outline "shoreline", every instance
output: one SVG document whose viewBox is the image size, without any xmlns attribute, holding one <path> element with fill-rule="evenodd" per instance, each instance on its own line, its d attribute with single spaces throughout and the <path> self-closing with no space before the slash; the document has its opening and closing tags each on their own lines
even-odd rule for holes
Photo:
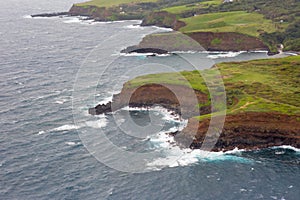
<svg viewBox="0 0 300 200">
<path fill-rule="evenodd" d="M 295 131 L 290 132 L 290 128 L 280 130 L 272 125 L 275 119 L 277 126 L 281 122 L 276 120 L 278 116 L 284 119 L 291 119 L 293 123 L 298 123 L 297 119 L 300 117 L 297 115 L 291 118 L 287 115 L 278 115 L 277 113 L 267 112 L 262 113 L 247 113 L 253 115 L 250 121 L 255 122 L 246 126 L 242 124 L 239 128 L 227 126 L 223 131 L 216 145 L 212 150 L 217 152 L 222 151 L 230 151 L 236 148 L 240 148 L 248 150 L 252 150 L 277 146 L 287 145 L 291 145 L 296 148 L 300 148 L 300 138 L 292 136 L 300 132 L 300 129 Z M 207 128 L 209 124 L 207 120 L 201 121 L 197 121 L 196 124 L 192 124 L 193 120 L 191 120 L 195 113 L 195 111 L 191 111 L 194 105 L 187 103 L 185 108 L 182 109 L 164 88 L 160 88 L 157 86 L 149 85 L 143 88 L 148 90 L 154 87 L 153 91 L 158 92 L 150 98 L 152 99 L 143 98 L 142 91 L 132 94 L 137 96 L 133 97 L 133 101 L 129 103 L 129 107 L 147 108 L 156 104 L 160 104 L 161 106 L 178 114 L 185 119 L 189 119 L 188 125 L 182 131 L 178 131 L 169 134 L 174 135 L 177 144 L 185 143 L 181 141 L 182 137 L 177 137 L 177 135 L 183 133 L 187 136 L 190 137 L 185 131 L 198 126 L 202 127 L 202 132 L 198 128 L 197 135 L 192 136 L 194 142 L 185 147 L 193 149 L 200 149 L 203 139 L 203 131 Z M 113 101 L 106 104 L 98 105 L 94 108 L 89 109 L 89 114 L 94 115 L 105 114 L 122 108 L 126 105 L 123 99 L 124 95 L 126 98 L 133 92 L 123 87 L 121 93 L 113 96 Z M 70 16 L 65 13 L 56 13 L 52 14 L 31 15 L 34 17 L 47 17 L 64 16 Z M 263 122 L 266 127 L 267 128 L 255 127 L 256 120 L 263 115 L 267 115 L 263 117 Z M 238 115 L 234 116 L 229 115 L 229 121 L 233 120 L 235 125 L 241 123 L 240 118 L 244 118 Z M 202 52 L 250 52 L 253 50 L 241 51 L 226 51 L 218 49 L 222 51 L 216 51 L 216 49 L 209 49 Z M 207 114 L 211 113 L 208 107 L 201 107 L 201 113 Z M 170 51 L 163 50 L 162 52 L 160 48 L 156 48 L 159 50 L 158 54 L 165 54 Z M 145 50 L 153 53 L 157 49 L 154 47 Z M 266 133 L 273 137 L 271 140 L 265 140 Z M 285 52 L 279 52 L 281 53 L 269 58 L 273 58 L 278 56 L 282 56 Z M 248 132 L 247 138 L 244 138 L 244 131 Z M 229 134 L 235 135 L 234 139 L 227 136 Z M 80 20 L 94 20 L 90 18 L 84 18 Z M 112 102 L 117 102 L 115 106 L 112 106 Z M 186 89 L 179 88 L 179 90 L 185 91 Z M 285 134 L 278 135 L 280 131 Z M 75 17 L 79 15 L 69 15 Z M 138 45 L 136 49 L 141 49 Z M 269 117 L 274 115 L 275 118 Z M 186 53 L 190 53 L 189 49 Z M 162 96 L 167 94 L 167 96 L 163 97 Z M 292 122 L 288 120 L 285 122 Z M 263 50 L 257 50 L 260 52 Z M 181 49 L 176 49 L 180 51 Z"/>
<path fill-rule="evenodd" d="M 279 146 L 288 145 L 296 148 L 300 148 L 300 137 L 296 134 L 300 132 L 300 124 L 299 120 L 300 115 L 289 115 L 272 112 L 245 112 L 247 113 L 233 114 L 228 114 L 225 121 L 224 128 L 220 134 L 208 138 L 208 141 L 217 142 L 210 151 L 215 152 L 226 152 L 231 151 L 237 148 L 245 150 L 255 150 L 269 148 L 273 148 Z M 189 102 L 185 102 L 184 106 L 177 105 L 176 101 L 167 95 L 162 99 L 157 99 L 168 92 L 167 89 L 163 89 L 157 93 L 151 95 L 151 97 L 147 96 L 148 102 L 143 98 L 145 90 L 137 90 L 132 96 L 128 106 L 120 103 L 121 99 L 131 94 L 132 90 L 124 89 L 124 86 L 122 91 L 113 97 L 112 102 L 105 103 L 89 109 L 89 114 L 94 115 L 108 114 L 125 108 L 142 110 L 150 108 L 156 104 L 160 103 L 160 106 L 165 109 L 174 116 L 178 116 L 184 120 L 188 121 L 186 126 L 181 130 L 176 130 L 173 132 L 165 133 L 173 137 L 177 145 L 181 148 L 200 149 L 205 137 L 207 139 L 206 133 L 210 123 L 210 119 L 207 119 L 199 121 L 193 118 L 195 113 L 190 111 L 191 105 L 188 105 Z M 200 112 L 204 114 L 210 114 L 210 108 L 209 107 L 202 107 Z M 158 88 L 152 88 L 154 85 L 141 86 L 145 89 L 154 91 Z M 195 131 L 193 130 L 197 130 L 196 135 L 189 135 Z M 117 104 L 117 106 L 112 106 L 112 104 Z"/>
<path fill-rule="evenodd" d="M 251 73 L 256 72 L 258 67 L 265 72 L 265 63 L 271 63 L 269 67 L 275 68 L 280 71 L 287 66 L 279 67 L 275 67 L 281 62 L 293 68 L 297 67 L 299 58 L 293 57 L 286 57 L 288 58 L 247 61 L 236 63 L 222 63 L 219 67 L 225 77 L 226 92 L 229 98 L 228 107 L 226 111 L 225 122 L 223 128 L 211 135 L 207 136 L 207 132 L 212 123 L 222 120 L 221 117 L 214 114 L 209 103 L 208 94 L 196 89 L 190 88 L 184 85 L 176 84 L 169 84 L 151 83 L 151 79 L 146 76 L 137 78 L 125 83 L 120 93 L 113 96 L 113 100 L 107 104 L 98 105 L 89 109 L 89 114 L 96 115 L 109 113 L 119 109 L 125 106 L 143 108 L 150 107 L 157 104 L 179 115 L 184 119 L 188 120 L 187 126 L 181 131 L 170 132 L 169 135 L 174 136 L 176 144 L 184 148 L 201 149 L 204 140 L 211 142 L 213 147 L 211 150 L 215 152 L 226 151 L 230 151 L 236 148 L 248 150 L 254 150 L 285 145 L 289 145 L 300 149 L 300 114 L 297 105 L 297 99 L 295 103 L 290 102 L 291 107 L 287 108 L 285 107 L 279 108 L 279 104 L 275 103 L 273 109 L 268 100 L 264 103 L 272 109 L 257 109 L 257 105 L 260 108 L 264 102 L 260 100 L 256 103 L 252 96 L 246 96 L 247 101 L 243 100 L 245 97 L 239 95 L 236 91 L 240 86 L 227 81 L 228 77 L 225 70 L 230 70 L 229 66 L 233 64 L 237 66 L 235 69 L 245 70 L 244 65 L 249 63 L 254 66 L 246 70 Z M 258 85 L 261 91 L 261 95 L 265 95 L 265 92 L 270 91 L 265 85 L 260 85 L 256 81 L 252 89 L 248 85 L 246 90 L 250 92 L 254 89 L 256 95 L 260 95 L 257 90 Z M 192 93 L 196 94 L 198 104 L 192 101 Z M 164 77 L 164 74 L 158 75 L 153 80 L 159 80 Z M 141 80 L 145 81 L 142 85 L 135 85 Z M 184 97 L 176 96 L 173 94 L 184 94 Z M 295 76 L 292 69 L 290 69 L 293 76 L 290 81 Z M 297 98 L 297 92 L 291 98 Z M 194 105 L 203 105 L 197 109 Z M 285 100 L 284 96 L 278 102 Z M 193 77 L 191 76 L 193 81 L 197 81 Z M 282 111 L 279 109 L 288 109 Z M 249 111 L 249 107 L 253 107 Z M 173 77 L 176 81 L 176 76 Z M 246 79 L 245 84 L 248 84 Z M 201 118 L 198 114 L 201 113 Z M 271 93 L 274 98 L 274 94 Z"/>
<path fill-rule="evenodd" d="M 292 116 L 269 112 L 260 112 L 258 113 L 252 112 L 233 115 L 227 115 L 223 130 L 220 134 L 208 139 L 212 141 L 212 142 L 217 141 L 213 148 L 208 151 L 213 152 L 222 152 L 227 153 L 236 150 L 249 151 L 266 149 L 267 148 L 275 148 L 283 146 L 289 146 L 295 149 L 300 149 L 300 137 L 296 135 L 300 130 L 296 124 L 300 125 L 299 119 L 300 115 Z M 176 119 L 178 118 L 182 121 L 187 121 L 186 125 L 180 130 L 164 133 L 173 137 L 176 144 L 180 148 L 193 150 L 195 149 L 206 150 L 201 148 L 204 139 L 207 139 L 206 135 L 210 119 L 199 121 L 191 117 L 191 115 L 183 117 L 179 107 L 168 106 L 168 103 L 158 105 Z M 130 110 L 153 110 L 155 105 L 138 102 L 116 107 L 112 106 L 114 99 L 105 104 L 99 104 L 94 108 L 90 108 L 88 112 L 92 115 L 99 115 L 113 113 L 123 109 Z M 197 135 L 190 135 L 193 130 L 197 130 Z M 118 96 L 127 91 L 123 91 L 115 96 Z M 206 108 L 206 113 L 209 113 L 208 108 Z M 110 108 L 115 107 L 115 111 Z M 192 141 L 191 143 L 187 143 L 187 141 Z M 293 127 L 291 130 L 288 126 Z M 241 124 L 238 127 L 237 124 Z M 284 128 L 279 128 L 284 126 Z"/>
<path fill-rule="evenodd" d="M 266 46 L 258 42 L 259 40 L 256 38 L 237 33 L 223 32 L 218 33 L 206 32 L 197 32 L 193 33 L 188 33 L 187 36 L 191 38 L 190 40 L 193 40 L 199 43 L 201 47 L 202 43 L 204 48 L 203 52 L 240 52 L 245 51 L 250 52 L 263 51 L 267 51 L 269 56 L 280 55 L 280 52 L 276 53 L 272 53 Z M 59 17 L 77 17 L 83 21 L 89 21 L 93 20 L 93 22 L 113 23 L 117 22 L 128 21 L 139 21 L 140 23 L 134 25 L 143 26 L 154 26 L 160 28 L 165 28 L 167 27 L 157 25 L 142 25 L 143 23 L 142 19 L 120 20 L 100 20 L 84 14 L 78 15 L 69 11 L 67 12 L 56 12 L 52 13 L 32 14 L 30 18 L 41 18 L 46 17 L 44 18 Z M 214 36 L 210 36 L 208 35 L 215 34 L 219 37 L 225 38 L 229 38 L 228 44 L 224 44 L 220 47 L 216 47 L 212 46 L 207 41 L 211 43 Z M 141 49 L 149 48 L 148 44 L 144 47 L 141 40 L 141 43 L 137 45 L 133 46 L 127 48 L 122 50 L 121 53 L 128 53 L 129 48 L 140 48 L 141 45 Z M 194 49 L 179 48 L 168 52 L 170 53 L 178 51 L 179 52 L 187 52 L 194 51 Z M 234 44 L 234 41 L 237 40 L 236 37 L 240 40 L 245 40 L 248 44 L 243 47 L 239 47 L 241 44 Z M 152 53 L 156 54 L 158 50 L 158 52 L 165 51 L 162 53 L 157 54 L 165 54 L 167 50 L 158 47 L 156 51 L 154 47 L 153 49 Z M 171 31 L 172 29 L 175 34 L 177 32 L 172 27 L 168 27 Z M 292 52 L 291 54 L 295 55 L 299 55 L 299 52 Z M 147 38 L 152 34 L 146 35 L 143 39 Z M 156 41 L 160 40 L 159 38 L 155 38 Z M 168 33 L 167 31 L 162 33 Z M 185 34 L 181 33 L 182 35 L 187 35 Z M 251 45 L 254 46 L 252 49 Z M 206 37 L 209 36 L 210 39 Z M 237 47 L 233 47 L 237 45 Z"/>
</svg>

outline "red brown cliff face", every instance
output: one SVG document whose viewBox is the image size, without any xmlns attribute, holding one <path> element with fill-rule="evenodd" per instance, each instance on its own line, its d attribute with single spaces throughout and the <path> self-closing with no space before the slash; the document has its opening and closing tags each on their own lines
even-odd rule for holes
<svg viewBox="0 0 300 200">
<path fill-rule="evenodd" d="M 183 34 L 178 32 L 168 32 L 166 33 L 149 35 L 143 38 L 143 40 L 137 45 L 128 48 L 122 51 L 127 53 L 133 50 L 140 49 L 145 49 L 150 48 L 154 49 L 152 53 L 155 53 L 155 49 L 165 50 L 169 52 L 178 51 L 242 51 L 250 51 L 261 50 L 268 51 L 268 47 L 265 46 L 262 41 L 257 38 L 237 33 L 225 33 L 199 32 Z"/>
<path fill-rule="evenodd" d="M 69 11 L 69 14 L 72 15 L 78 15 L 87 16 L 92 18 L 96 20 L 105 21 L 106 21 L 108 17 L 112 15 L 112 14 L 109 10 L 104 7 L 89 6 L 87 7 L 77 6 L 73 5 Z"/>
<path fill-rule="evenodd" d="M 185 118 L 189 120 L 187 127 L 183 129 L 180 133 L 172 133 L 179 145 L 192 148 L 201 148 L 204 138 L 207 142 L 212 144 L 212 151 L 227 151 L 236 148 L 245 149 L 249 150 L 284 145 L 290 145 L 300 149 L 300 115 L 292 116 L 276 113 L 252 112 L 247 112 L 229 115 L 226 116 L 224 126 L 220 133 L 215 133 L 211 135 L 207 135 L 207 131 L 210 125 L 211 119 L 207 119 L 200 121 L 191 117 L 199 115 L 199 111 L 195 103 L 192 99 L 196 96 L 196 101 L 203 104 L 208 101 L 207 95 L 184 86 L 151 84 L 149 84 L 136 88 L 123 87 L 121 93 L 113 97 L 113 102 L 105 105 L 99 105 L 95 108 L 90 110 L 90 114 L 100 114 L 110 112 L 121 108 L 125 106 L 136 107 L 149 107 L 155 105 L 159 105 L 171 110 L 180 114 Z M 200 109 L 200 114 L 205 114 L 210 113 L 210 107 L 204 107 Z M 216 123 L 218 122 L 218 117 L 215 117 Z"/>
<path fill-rule="evenodd" d="M 257 149 L 283 145 L 290 145 L 300 149 L 300 125 L 299 116 L 291 116 L 282 114 L 274 113 L 249 112 L 231 115 L 227 115 L 223 129 L 220 135 L 213 136 L 219 139 L 211 138 L 212 141 L 217 141 L 212 151 L 224 151 L 231 150 L 235 148 L 244 149 Z M 194 141 L 191 147 L 194 148 L 200 148 L 205 137 L 210 123 L 210 118 L 199 122 L 198 120 L 190 119 L 188 125 L 182 132 L 183 134 L 188 135 L 192 130 L 197 129 L 197 133 Z M 209 142 L 209 137 L 207 138 Z"/>
<path fill-rule="evenodd" d="M 153 12 L 143 19 L 142 26 L 157 26 L 162 27 L 171 28 L 174 30 L 178 30 L 182 27 L 186 25 L 184 22 L 177 20 L 177 18 L 175 14 L 172 14 L 165 11 L 160 11 L 158 12 Z"/>
<path fill-rule="evenodd" d="M 196 91 L 186 86 L 172 85 L 166 84 L 162 85 L 158 84 L 149 84 L 136 88 L 124 88 L 119 95 L 114 96 L 113 105 L 112 103 L 113 110 L 117 109 L 124 106 L 128 105 L 132 107 L 147 107 L 157 105 L 161 106 L 174 111 L 181 114 L 183 117 L 188 118 L 199 114 L 199 112 L 204 113 L 209 113 L 210 111 L 208 107 L 203 107 L 200 111 L 196 104 L 203 104 L 207 103 L 208 99 L 207 95 L 198 91 Z"/>
<path fill-rule="evenodd" d="M 196 32 L 186 34 L 196 41 L 206 49 L 206 50 L 211 51 L 237 51 L 264 50 L 268 50 L 268 48 L 262 41 L 257 38 L 250 36 L 244 35 L 239 33 L 227 32 L 214 33 L 212 32 Z"/>
<path fill-rule="evenodd" d="M 183 33 L 185 34 L 200 44 L 205 50 L 212 51 L 243 51 L 264 50 L 269 51 L 268 47 L 258 38 L 238 33 L 230 32 L 221 32 L 217 33 L 211 32 L 195 32 L 191 33 Z M 119 10 L 116 8 L 110 8 L 91 6 L 85 6 L 87 7 L 73 5 L 67 14 L 74 15 L 84 15 L 99 21 L 107 21 L 114 20 L 113 16 L 117 17 L 120 20 L 127 19 L 128 17 L 119 14 Z M 169 13 L 165 11 L 161 11 L 157 12 L 152 12 L 147 16 L 143 19 L 142 26 L 155 26 L 171 28 L 176 31 L 180 30 L 180 28 L 186 25 L 184 22 L 177 20 L 176 15 Z M 136 46 L 143 49 L 148 48 L 151 46 L 159 46 L 161 41 L 164 41 L 165 38 L 154 37 L 149 46 L 148 43 L 144 44 L 144 42 Z M 140 19 L 142 16 L 131 13 L 131 19 Z M 181 49 L 180 47 L 176 48 L 174 46 L 175 50 L 173 51 L 183 51 L 194 50 L 193 48 L 189 49 Z"/>
</svg>

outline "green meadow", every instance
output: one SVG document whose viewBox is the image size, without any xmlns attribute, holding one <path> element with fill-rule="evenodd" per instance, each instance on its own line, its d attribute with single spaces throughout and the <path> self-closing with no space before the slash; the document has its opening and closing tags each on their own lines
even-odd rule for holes
<svg viewBox="0 0 300 200">
<path fill-rule="evenodd" d="M 117 6 L 122 4 L 139 3 L 151 2 L 155 2 L 158 0 L 93 0 L 88 2 L 80 3 L 76 4 L 76 6 L 91 6 L 104 7 L 108 7 Z"/>
<path fill-rule="evenodd" d="M 145 19 L 146 24 L 164 26 L 170 27 L 172 23 L 171 18 L 167 16 L 165 18 L 159 14 L 156 16 L 152 14 L 158 11 L 165 11 L 176 16 L 176 19 L 185 22 L 186 26 L 178 30 L 184 33 L 197 32 L 234 32 L 256 37 L 263 41 L 269 48 L 271 52 L 278 53 L 278 45 L 283 43 L 285 51 L 300 51 L 299 28 L 300 17 L 299 13 L 300 5 L 300 0 L 288 0 L 284 1 L 274 0 L 236 0 L 230 3 L 223 3 L 223 0 L 201 0 L 197 1 L 189 0 L 92 0 L 87 2 L 75 4 L 75 6 L 80 6 L 89 9 L 89 6 L 112 8 L 109 13 L 104 13 L 103 9 L 98 10 L 101 16 L 104 16 L 102 20 L 141 19 Z M 119 5 L 126 5 L 120 13 Z M 150 3 L 146 5 L 138 5 L 135 3 Z M 94 9 L 87 12 L 92 13 L 98 9 Z"/>
<path fill-rule="evenodd" d="M 201 71 L 185 71 L 178 73 L 170 73 L 154 74 L 138 77 L 126 83 L 124 87 L 138 87 L 146 84 L 155 83 L 161 83 L 187 86 L 204 93 L 209 94 L 207 87 L 202 75 L 209 76 L 212 81 L 211 85 L 218 91 L 218 88 L 223 86 L 218 83 L 213 83 L 215 75 L 215 79 L 221 74 L 225 87 L 227 99 L 227 114 L 233 114 L 241 112 L 275 112 L 292 115 L 293 114 L 300 114 L 300 56 L 293 56 L 291 57 L 276 59 L 269 59 L 241 62 L 221 63 L 210 69 Z M 211 115 L 202 116 L 198 119 L 201 119 Z M 218 96 L 218 93 L 213 94 Z"/>
<path fill-rule="evenodd" d="M 232 12 L 221 12 L 217 13 L 205 14 L 193 17 L 182 19 L 187 25 L 179 30 L 182 32 L 236 32 L 252 36 L 258 37 L 261 32 L 274 32 L 277 30 L 275 26 L 271 20 L 265 19 L 263 15 L 256 13 L 250 13 L 242 11 L 236 11 Z"/>
<path fill-rule="evenodd" d="M 210 0 L 206 1 L 200 2 L 197 3 L 184 5 L 178 6 L 169 7 L 164 9 L 163 10 L 173 14 L 178 14 L 182 13 L 186 11 L 191 11 L 198 8 L 208 8 L 210 6 L 214 6 L 219 5 L 224 1 L 220 0 Z"/>
</svg>

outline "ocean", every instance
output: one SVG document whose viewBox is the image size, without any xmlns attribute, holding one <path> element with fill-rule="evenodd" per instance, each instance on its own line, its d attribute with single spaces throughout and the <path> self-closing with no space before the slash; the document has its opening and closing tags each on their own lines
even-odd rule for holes
<svg viewBox="0 0 300 200">
<path fill-rule="evenodd" d="M 145 35 L 169 30 L 155 27 L 141 27 L 137 25 L 140 21 L 125 21 L 102 23 L 82 20 L 78 17 L 31 18 L 30 14 L 65 11 L 70 8 L 75 0 L 21 0 L 0 1 L 1 46 L 0 63 L 0 86 L 1 90 L 0 107 L 1 123 L 0 146 L 0 199 L 108 199 L 112 200 L 127 199 L 174 199 L 178 200 L 187 199 L 275 199 L 298 200 L 300 195 L 300 150 L 288 146 L 254 151 L 235 150 L 231 152 L 207 154 L 198 150 L 181 149 L 171 143 L 172 139 L 163 133 L 184 127 L 186 121 L 172 115 L 160 107 L 141 110 L 128 107 L 112 115 L 88 116 L 88 108 L 109 101 L 113 95 L 121 91 L 123 83 L 139 75 L 195 69 L 185 58 L 192 56 L 202 59 L 201 68 L 206 69 L 219 62 L 248 60 L 252 59 L 267 58 L 266 52 L 231 52 L 195 53 L 177 52 L 177 54 L 152 57 L 140 54 L 136 55 L 124 55 L 119 52 L 128 46 L 137 44 Z M 151 119 L 159 123 L 163 122 L 163 128 L 148 135 L 147 131 L 154 128 L 148 126 Z M 134 125 L 123 127 L 119 125 L 132 118 Z M 146 134 L 138 137 L 137 132 Z"/>
</svg>

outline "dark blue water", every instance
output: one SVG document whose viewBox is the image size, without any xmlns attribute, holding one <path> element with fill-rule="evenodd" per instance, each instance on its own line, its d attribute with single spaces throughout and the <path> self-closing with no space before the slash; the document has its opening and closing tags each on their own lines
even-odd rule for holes
<svg viewBox="0 0 300 200">
<path fill-rule="evenodd" d="M 183 152 L 175 147 L 165 146 L 163 134 L 146 139 L 136 138 L 122 132 L 118 126 L 118 121 L 126 120 L 122 112 L 116 115 L 94 117 L 87 115 L 87 109 L 100 101 L 106 100 L 122 88 L 122 83 L 137 75 L 152 73 L 192 69 L 181 56 L 157 57 L 136 56 L 132 57 L 120 57 L 118 52 L 123 48 L 137 43 L 143 35 L 160 30 L 154 27 L 142 28 L 131 28 L 136 22 L 101 23 L 95 24 L 83 23 L 74 18 L 31 19 L 25 16 L 30 14 L 68 10 L 75 0 L 54 0 L 50 1 L 40 0 L 0 1 L 1 46 L 0 63 L 0 115 L 1 123 L 0 146 L 0 199 L 286 199 L 297 200 L 300 195 L 300 158 L 299 151 L 295 149 L 271 149 L 249 152 L 236 152 L 232 154 L 215 154 L 204 158 L 200 152 L 185 153 L 173 163 L 172 159 Z M 144 173 L 129 173 L 126 167 L 117 170 L 103 164 L 85 143 L 98 141 L 97 140 L 101 130 L 114 144 L 122 149 L 139 152 L 157 151 L 164 156 L 160 159 L 146 160 L 149 170 Z M 260 58 L 266 57 L 265 53 L 244 53 L 230 58 L 216 58 L 212 56 L 214 62 Z M 167 130 L 181 125 L 181 121 L 168 118 L 162 110 L 151 112 L 167 124 L 163 127 Z M 130 116 L 138 124 L 147 124 L 149 111 L 132 111 Z M 203 61 L 203 68 L 209 67 L 213 61 Z M 114 157 L 113 151 L 108 149 L 105 156 Z M 131 169 L 138 166 L 126 166 Z M 199 56 L 208 57 L 204 54 Z"/>
</svg>

